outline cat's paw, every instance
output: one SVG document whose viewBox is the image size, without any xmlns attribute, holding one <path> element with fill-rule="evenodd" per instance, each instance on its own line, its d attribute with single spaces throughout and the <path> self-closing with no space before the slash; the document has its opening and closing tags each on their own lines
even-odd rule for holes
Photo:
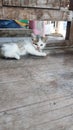
<svg viewBox="0 0 73 130">
<path fill-rule="evenodd" d="M 15 59 L 19 60 L 20 58 L 20 56 L 19 55 L 15 55 Z"/>
<path fill-rule="evenodd" d="M 42 56 L 44 56 L 44 57 L 48 55 L 45 53 L 44 52 Z"/>
</svg>

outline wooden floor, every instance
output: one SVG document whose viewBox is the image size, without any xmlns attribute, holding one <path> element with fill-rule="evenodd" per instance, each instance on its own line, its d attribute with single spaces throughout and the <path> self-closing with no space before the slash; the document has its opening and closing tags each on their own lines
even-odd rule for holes
<svg viewBox="0 0 73 130">
<path fill-rule="evenodd" d="M 73 53 L 67 52 L 69 53 L 61 53 L 53 51 L 45 58 L 37 58 L 33 56 L 29 56 L 21 58 L 19 61 L 15 60 L 10 60 L 0 59 L 0 130 L 73 130 Z"/>
</svg>

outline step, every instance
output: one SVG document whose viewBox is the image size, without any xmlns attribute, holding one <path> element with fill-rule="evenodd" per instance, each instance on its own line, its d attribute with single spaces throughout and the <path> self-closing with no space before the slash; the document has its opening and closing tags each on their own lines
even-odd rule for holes
<svg viewBox="0 0 73 130">
<path fill-rule="evenodd" d="M 0 30 L 0 37 L 19 37 L 30 36 L 32 32 L 32 30 L 31 29 L 19 28 L 3 28 L 1 29 Z"/>
</svg>

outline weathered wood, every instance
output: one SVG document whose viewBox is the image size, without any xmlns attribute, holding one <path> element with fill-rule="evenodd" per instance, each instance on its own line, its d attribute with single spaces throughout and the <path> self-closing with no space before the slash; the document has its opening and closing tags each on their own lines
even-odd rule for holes
<svg viewBox="0 0 73 130">
<path fill-rule="evenodd" d="M 43 20 L 47 19 L 48 20 L 64 20 L 71 21 L 71 18 L 69 18 L 70 14 L 70 12 L 68 10 L 69 6 L 69 2 L 71 1 L 67 0 L 44 0 L 40 1 L 42 0 L 36 0 L 38 1 L 34 0 L 33 1 L 31 0 L 15 0 L 17 1 L 13 0 L 3 0 L 3 2 L 2 1 L 0 2 L 2 7 L 1 9 L 0 7 L 0 19 L 27 19 L 31 20 L 32 19 Z M 47 8 L 52 9 L 52 10 L 48 10 Z M 10 7 L 10 8 L 8 7 L 9 5 Z M 55 8 L 56 11 L 54 11 Z M 42 9 L 45 8 L 44 10 Z M 31 6 L 31 10 L 30 8 Z M 3 7 L 2 5 L 3 4 Z M 16 8 L 13 8 L 14 7 Z"/>
<path fill-rule="evenodd" d="M 3 5 L 7 5 L 16 6 L 14 5 L 20 6 L 20 2 L 23 0 L 15 0 L 17 1 L 13 0 L 3 0 Z"/>
<path fill-rule="evenodd" d="M 50 54 L 45 58 L 37 58 L 30 56 L 25 57 L 18 61 L 14 60 L 8 60 L 0 59 L 0 129 L 3 130 L 46 130 L 72 130 L 73 128 L 73 77 L 73 63 L 72 56 L 71 52 L 65 53 L 60 53 L 59 51 L 58 55 L 55 51 L 52 50 Z"/>
<path fill-rule="evenodd" d="M 19 0 L 15 1 L 13 0 L 3 0 L 3 5 L 6 6 L 15 6 L 28 7 L 33 7 L 38 8 L 36 7 L 42 8 L 46 8 L 57 9 L 64 8 L 68 9 L 69 8 L 70 0 L 51 0 L 53 1 L 49 0 L 41 0 L 43 1 L 39 0 L 35 1 L 37 0 L 21 0 L 23 1 Z"/>
<path fill-rule="evenodd" d="M 70 12 L 68 11 L 63 11 L 53 10 L 43 9 L 45 10 L 41 9 L 33 9 L 21 8 L 7 7 L 9 8 L 6 7 L 2 7 L 4 8 L 0 8 L 0 19 L 21 19 L 25 18 L 23 19 L 34 20 L 54 20 L 54 21 L 58 20 L 58 21 L 62 20 L 69 21 L 70 20 L 71 22 L 72 16 L 70 16 Z"/>
<path fill-rule="evenodd" d="M 60 7 L 60 1 L 58 0 L 51 0 L 53 1 L 49 0 L 41 0 L 43 1 L 39 0 L 35 1 L 37 0 L 16 0 L 18 1 L 12 0 L 3 0 L 3 5 L 11 6 L 15 6 L 28 7 L 34 7 L 38 8 L 36 7 L 43 8 L 54 8 L 59 9 Z"/>
<path fill-rule="evenodd" d="M 61 101 L 57 102 L 57 105 L 54 105 L 54 101 L 49 101 L 45 103 L 43 102 L 39 104 L 34 104 L 33 106 L 29 106 L 16 109 L 4 112 L 0 114 L 0 122 L 1 126 L 0 126 L 2 130 L 3 130 L 4 125 L 6 130 L 7 130 L 8 126 L 11 130 L 11 128 L 18 130 L 20 129 L 23 130 L 23 129 L 34 130 L 36 127 L 36 130 L 43 130 L 41 129 L 45 130 L 46 127 L 46 130 L 48 130 L 52 129 L 52 130 L 56 129 L 61 130 L 61 128 L 67 129 L 72 128 L 73 128 L 73 114 L 72 112 L 73 108 L 72 104 L 66 105 L 68 106 L 62 106 L 61 108 L 61 104 L 63 100 L 59 100 Z M 70 102 L 70 100 L 66 100 L 69 102 Z M 59 104 L 59 108 L 58 106 Z M 5 125 L 4 123 L 5 121 Z M 17 123 L 18 122 L 20 123 Z"/>
<path fill-rule="evenodd" d="M 2 0 L 0 0 L 0 7 L 2 7 Z"/>
<path fill-rule="evenodd" d="M 71 42 L 72 45 L 73 43 L 73 19 L 71 23 L 70 34 L 70 38 L 69 38 Z"/>
<path fill-rule="evenodd" d="M 9 29 L 0 29 L 0 37 L 20 37 L 31 36 L 32 30 L 30 29 L 21 28 L 17 29 L 11 29 L 13 28 Z"/>
<path fill-rule="evenodd" d="M 71 0 L 62 0 L 60 1 L 61 3 L 60 7 L 65 9 L 69 9 L 70 1 Z"/>
</svg>

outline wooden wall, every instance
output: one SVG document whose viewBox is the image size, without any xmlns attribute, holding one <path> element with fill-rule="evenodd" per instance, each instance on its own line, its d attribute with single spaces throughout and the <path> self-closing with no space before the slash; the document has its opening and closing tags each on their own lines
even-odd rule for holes
<svg viewBox="0 0 73 130">
<path fill-rule="evenodd" d="M 71 44 L 73 44 L 73 19 L 71 23 L 70 34 L 70 39 L 69 39 Z"/>
<path fill-rule="evenodd" d="M 72 12 L 68 10 L 69 4 L 69 0 L 0 0 L 0 19 L 28 19 L 32 20 L 30 19 L 43 20 L 62 20 L 71 21 L 71 14 Z"/>
<path fill-rule="evenodd" d="M 33 7 L 46 8 L 60 8 L 60 0 L 51 0 L 53 1 L 49 0 L 15 0 L 17 1 L 13 0 L 3 0 L 3 5 L 12 6 L 17 6 L 21 7 L 19 6 L 24 7 Z"/>
</svg>

